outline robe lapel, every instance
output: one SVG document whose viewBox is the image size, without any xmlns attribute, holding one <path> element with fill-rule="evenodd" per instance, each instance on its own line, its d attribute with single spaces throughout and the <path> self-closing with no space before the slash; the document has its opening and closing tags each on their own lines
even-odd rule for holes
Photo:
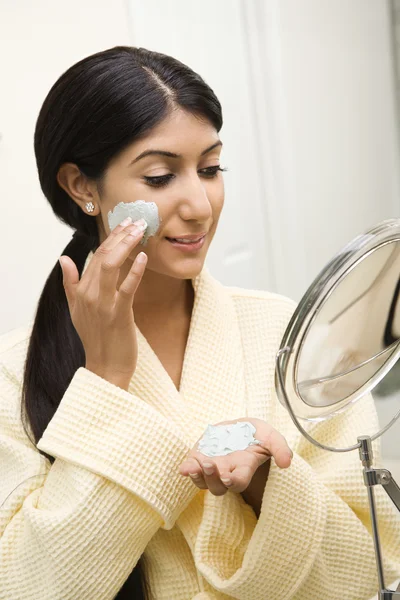
<svg viewBox="0 0 400 600">
<path fill-rule="evenodd" d="M 150 404 L 167 418 L 171 419 L 188 434 L 194 443 L 202 434 L 209 423 L 214 424 L 220 421 L 239 418 L 247 415 L 247 403 L 244 373 L 244 359 L 240 332 L 234 305 L 229 293 L 224 286 L 209 273 L 208 269 L 205 265 L 200 274 L 192 280 L 194 292 L 194 302 L 179 391 L 148 342 L 137 326 L 138 354 L 137 366 L 128 390 Z M 85 264 L 86 268 L 93 254 L 90 253 Z"/>
</svg>

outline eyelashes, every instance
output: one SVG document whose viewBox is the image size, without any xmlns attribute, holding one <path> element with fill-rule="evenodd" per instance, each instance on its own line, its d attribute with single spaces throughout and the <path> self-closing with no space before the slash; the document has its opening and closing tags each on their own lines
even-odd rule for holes
<svg viewBox="0 0 400 600">
<path fill-rule="evenodd" d="M 153 187 L 162 187 L 167 185 L 176 175 L 170 174 L 159 176 L 152 177 L 144 176 L 143 178 L 147 184 Z M 205 168 L 200 170 L 199 172 L 204 178 L 208 179 L 212 179 L 217 177 L 219 171 L 224 172 L 228 170 L 227 168 L 222 168 L 218 165 L 219 166 L 214 166 Z"/>
</svg>

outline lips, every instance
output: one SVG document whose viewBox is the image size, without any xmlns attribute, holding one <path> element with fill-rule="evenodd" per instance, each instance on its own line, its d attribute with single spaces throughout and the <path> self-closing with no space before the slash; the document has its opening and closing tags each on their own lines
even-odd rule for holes
<svg viewBox="0 0 400 600">
<path fill-rule="evenodd" d="M 202 248 L 205 242 L 205 234 L 198 241 L 188 242 L 179 242 L 174 240 L 176 239 L 166 237 L 165 239 L 174 247 L 182 251 L 189 252 L 194 252 Z"/>
<path fill-rule="evenodd" d="M 200 242 L 204 235 L 201 236 L 196 238 L 172 238 L 166 237 L 167 240 L 173 242 L 182 243 L 187 244 Z"/>
<path fill-rule="evenodd" d="M 185 235 L 174 237 L 174 238 L 165 236 L 167 237 L 165 238 L 170 241 L 175 241 L 180 243 L 191 242 L 198 242 L 207 234 L 205 233 L 201 234 L 195 235 Z"/>
</svg>

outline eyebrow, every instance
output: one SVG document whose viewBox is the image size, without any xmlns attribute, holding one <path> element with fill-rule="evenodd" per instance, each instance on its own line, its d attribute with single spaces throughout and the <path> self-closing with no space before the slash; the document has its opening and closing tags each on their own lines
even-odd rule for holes
<svg viewBox="0 0 400 600">
<path fill-rule="evenodd" d="M 176 154 L 168 151 L 151 149 L 152 150 L 147 150 L 143 152 L 131 162 L 128 166 L 130 166 L 138 161 L 143 158 L 150 155 L 158 155 L 165 156 L 171 158 L 182 158 L 182 155 Z M 202 152 L 201 155 L 202 156 L 206 154 L 215 148 L 224 144 L 220 140 Z"/>
</svg>

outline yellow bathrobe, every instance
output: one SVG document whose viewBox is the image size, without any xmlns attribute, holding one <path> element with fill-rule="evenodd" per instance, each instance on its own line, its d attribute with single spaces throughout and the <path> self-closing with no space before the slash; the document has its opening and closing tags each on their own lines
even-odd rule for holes
<svg viewBox="0 0 400 600">
<path fill-rule="evenodd" d="M 241 600 L 364 600 L 376 593 L 376 574 L 366 495 L 358 453 L 333 454 L 317 449 L 299 434 L 285 409 L 279 404 L 274 389 L 275 355 L 295 304 L 276 294 L 221 285 L 205 267 L 193 281 L 195 298 L 179 393 L 142 333 L 137 329 L 139 353 L 137 367 L 127 392 L 82 367 L 77 370 L 37 447 L 57 458 L 52 466 L 28 440 L 20 422 L 20 394 L 23 366 L 31 325 L 3 334 L 0 340 L 0 600 L 112 600 L 143 552 L 146 559 L 146 572 L 155 600 L 203 600 L 235 598 Z M 285 435 L 295 455 L 290 469 L 281 470 L 272 462 L 259 519 L 240 494 L 229 491 L 218 498 L 180 475 L 177 469 L 208 424 L 246 416 L 264 419 Z M 378 421 L 369 395 L 339 416 L 320 424 L 307 424 L 308 429 L 327 444 L 355 444 L 357 435 L 375 431 Z M 400 518 L 382 489 L 377 489 L 377 502 L 388 583 L 398 577 L 400 569 Z"/>
</svg>

